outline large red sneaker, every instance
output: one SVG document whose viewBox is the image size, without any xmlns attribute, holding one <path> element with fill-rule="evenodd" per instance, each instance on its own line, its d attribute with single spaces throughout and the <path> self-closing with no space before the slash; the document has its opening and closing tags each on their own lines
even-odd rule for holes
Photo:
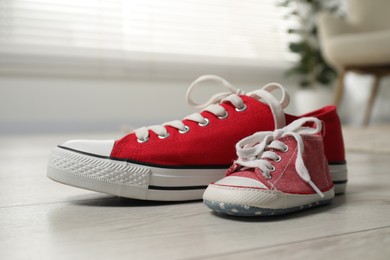
<svg viewBox="0 0 390 260">
<path fill-rule="evenodd" d="M 329 168 L 324 153 L 323 140 L 321 134 L 321 121 L 315 118 L 300 118 L 284 128 L 269 132 L 259 132 L 238 142 L 236 147 L 238 158 L 223 179 L 209 185 L 203 196 L 204 202 L 211 209 L 219 213 L 240 216 L 262 216 L 283 214 L 327 203 L 331 201 L 335 195 L 332 180 L 329 173 Z"/>
<path fill-rule="evenodd" d="M 73 186 L 124 197 L 149 200 L 168 200 L 173 201 L 201 199 L 202 195 L 208 184 L 222 178 L 231 164 L 236 158 L 235 145 L 239 140 L 256 132 L 273 130 L 282 127 L 299 117 L 284 114 L 283 109 L 289 104 L 289 95 L 283 87 L 275 83 L 268 84 L 261 89 L 247 93 L 235 88 L 225 80 L 216 76 L 203 76 L 192 83 L 187 92 L 187 100 L 190 104 L 203 109 L 200 113 L 191 114 L 181 121 L 177 120 L 160 125 L 140 128 L 117 141 L 111 140 L 98 141 L 92 140 L 75 140 L 66 142 L 53 150 L 48 165 L 48 177 L 56 181 Z M 309 114 L 323 121 L 326 129 L 324 138 L 326 155 L 329 162 L 338 193 L 344 193 L 347 175 L 343 141 L 340 122 L 335 107 L 329 106 Z M 229 91 L 215 95 L 206 104 L 200 105 L 193 102 L 190 97 L 192 89 L 204 80 L 215 80 Z M 280 89 L 282 96 L 279 101 L 270 93 Z"/>
</svg>

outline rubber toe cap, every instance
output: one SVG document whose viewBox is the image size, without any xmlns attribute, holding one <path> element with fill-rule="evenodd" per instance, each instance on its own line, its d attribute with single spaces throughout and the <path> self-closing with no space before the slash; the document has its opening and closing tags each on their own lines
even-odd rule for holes
<svg viewBox="0 0 390 260">
<path fill-rule="evenodd" d="M 61 147 L 70 149 L 86 153 L 102 156 L 109 157 L 113 148 L 115 141 L 113 140 L 72 140 L 66 142 L 59 146 Z"/>
<path fill-rule="evenodd" d="M 252 179 L 244 177 L 234 176 L 228 176 L 214 183 L 218 185 L 233 186 L 248 187 L 253 188 L 257 188 L 268 189 L 262 182 Z"/>
</svg>

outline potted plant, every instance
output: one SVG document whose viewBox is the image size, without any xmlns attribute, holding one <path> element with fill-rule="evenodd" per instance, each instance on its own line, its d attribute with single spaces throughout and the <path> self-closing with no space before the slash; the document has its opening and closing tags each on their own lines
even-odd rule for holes
<svg viewBox="0 0 390 260">
<path fill-rule="evenodd" d="M 336 78 L 337 74 L 335 70 L 326 63 L 321 53 L 316 22 L 316 14 L 323 11 L 327 11 L 334 12 L 338 10 L 338 1 L 325 0 L 281 0 L 279 5 L 287 8 L 288 12 L 285 19 L 290 19 L 297 22 L 296 28 L 289 28 L 288 33 L 295 39 L 289 43 L 289 49 L 298 58 L 293 65 L 287 72 L 287 76 L 294 77 L 298 82 L 301 89 L 294 95 L 297 113 L 304 113 L 321 107 L 331 102 L 331 95 L 329 88 Z"/>
</svg>

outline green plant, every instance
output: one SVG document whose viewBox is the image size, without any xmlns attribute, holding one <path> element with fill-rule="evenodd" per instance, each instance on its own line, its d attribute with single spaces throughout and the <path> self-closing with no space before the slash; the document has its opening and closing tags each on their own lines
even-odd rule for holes
<svg viewBox="0 0 390 260">
<path fill-rule="evenodd" d="M 297 55 L 298 59 L 292 67 L 286 72 L 287 76 L 295 76 L 298 78 L 299 84 L 302 88 L 310 88 L 315 86 L 319 83 L 326 86 L 331 84 L 337 76 L 336 71 L 326 63 L 321 53 L 317 31 L 316 18 L 317 13 L 322 11 L 335 12 L 338 10 L 338 1 L 326 0 L 281 0 L 279 5 L 287 8 L 288 12 L 285 18 L 293 20 L 297 22 L 297 27 L 288 29 L 288 34 L 297 36 L 295 40 L 289 43 L 289 50 Z"/>
</svg>

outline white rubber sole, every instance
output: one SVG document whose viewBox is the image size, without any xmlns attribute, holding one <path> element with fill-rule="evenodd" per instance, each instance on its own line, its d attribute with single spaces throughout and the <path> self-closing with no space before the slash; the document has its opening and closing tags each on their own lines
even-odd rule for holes
<svg viewBox="0 0 390 260">
<path fill-rule="evenodd" d="M 330 164 L 329 167 L 331 176 L 333 181 L 335 193 L 337 195 L 344 194 L 346 191 L 348 176 L 347 165 L 345 164 Z"/>
<path fill-rule="evenodd" d="M 109 159 L 85 154 L 57 147 L 53 150 L 49 160 L 47 171 L 47 176 L 51 179 L 58 182 L 72 186 L 90 190 L 128 198 L 147 200 L 170 201 L 176 201 L 197 200 L 201 199 L 204 191 L 209 183 L 214 182 L 220 179 L 224 176 L 226 169 L 178 169 L 153 167 L 140 165 L 128 162 Z"/>
<path fill-rule="evenodd" d="M 166 168 L 153 167 L 91 155 L 86 154 L 58 147 L 53 150 L 49 160 L 47 171 L 47 176 L 51 179 L 58 182 L 72 186 L 113 195 L 130 198 L 146 200 L 173 201 L 200 200 L 209 183 L 215 182 L 225 177 L 226 169 L 188 169 Z M 336 193 L 344 193 L 345 191 L 347 174 L 345 165 L 330 165 L 332 178 L 343 183 L 335 184 L 335 189 Z"/>
<path fill-rule="evenodd" d="M 243 216 L 270 215 L 276 215 L 283 214 L 300 210 L 330 202 L 335 197 L 334 189 L 324 192 L 324 197 L 322 198 L 317 194 L 291 194 L 280 192 L 281 191 L 237 187 L 211 184 L 206 190 L 203 196 L 204 203 L 213 210 L 217 212 L 230 215 Z"/>
</svg>

